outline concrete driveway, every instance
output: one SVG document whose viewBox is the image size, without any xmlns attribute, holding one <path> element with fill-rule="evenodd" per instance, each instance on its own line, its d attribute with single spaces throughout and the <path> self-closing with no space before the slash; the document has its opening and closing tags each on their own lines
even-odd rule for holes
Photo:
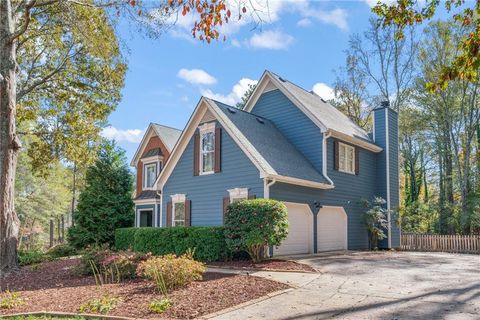
<svg viewBox="0 0 480 320">
<path fill-rule="evenodd" d="M 342 253 L 303 257 L 294 257 L 297 261 L 310 264 L 320 270 L 320 274 L 312 275 L 293 273 L 261 273 L 257 275 L 267 277 L 297 285 L 295 289 L 260 302 L 218 316 L 214 319 L 373 319 L 480 319 L 480 256 L 471 255 L 433 253 L 391 252 L 369 253 L 365 252 Z"/>
</svg>

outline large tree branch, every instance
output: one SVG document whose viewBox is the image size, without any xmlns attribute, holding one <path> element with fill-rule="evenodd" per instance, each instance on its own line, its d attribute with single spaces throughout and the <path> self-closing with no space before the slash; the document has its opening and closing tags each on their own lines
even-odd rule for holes
<svg viewBox="0 0 480 320">
<path fill-rule="evenodd" d="M 23 22 L 21 26 L 9 37 L 9 42 L 12 42 L 21 36 L 21 35 L 25 33 L 27 29 L 30 22 L 30 13 L 31 9 L 35 6 L 36 0 L 31 0 L 25 4 L 23 8 Z"/>
</svg>

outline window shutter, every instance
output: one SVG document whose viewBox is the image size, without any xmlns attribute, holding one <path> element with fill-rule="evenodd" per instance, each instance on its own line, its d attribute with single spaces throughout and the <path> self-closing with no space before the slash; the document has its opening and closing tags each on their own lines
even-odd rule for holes
<svg viewBox="0 0 480 320">
<path fill-rule="evenodd" d="M 172 225 L 172 202 L 167 202 L 167 216 L 166 223 L 167 227 L 171 227 Z"/>
<path fill-rule="evenodd" d="M 194 136 L 194 144 L 193 167 L 193 174 L 194 176 L 198 176 L 199 174 L 199 163 L 200 143 L 200 136 L 197 132 Z"/>
<path fill-rule="evenodd" d="M 248 199 L 252 200 L 250 199 L 256 199 L 256 195 L 254 194 L 250 194 L 248 195 Z"/>
<path fill-rule="evenodd" d="M 185 212 L 185 226 L 191 226 L 191 200 L 187 200 L 186 199 L 184 208 Z"/>
<path fill-rule="evenodd" d="M 355 164 L 355 175 L 359 175 L 359 166 L 360 162 L 359 149 L 358 147 L 355 147 L 355 154 L 354 158 Z"/>
<path fill-rule="evenodd" d="M 216 128 L 215 131 L 215 153 L 214 168 L 214 172 L 217 173 L 221 171 L 221 128 Z"/>
<path fill-rule="evenodd" d="M 334 142 L 334 170 L 339 170 L 339 143 L 336 139 Z"/>
<path fill-rule="evenodd" d="M 230 203 L 230 197 L 227 197 L 223 198 L 223 223 L 225 223 L 225 220 L 228 207 Z"/>
</svg>

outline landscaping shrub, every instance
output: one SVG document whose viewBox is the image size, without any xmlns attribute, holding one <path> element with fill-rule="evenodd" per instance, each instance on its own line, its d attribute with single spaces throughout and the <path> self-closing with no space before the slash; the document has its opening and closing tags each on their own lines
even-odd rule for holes
<svg viewBox="0 0 480 320">
<path fill-rule="evenodd" d="M 92 262 L 96 267 L 100 266 L 105 259 L 110 256 L 114 254 L 109 248 L 107 244 L 103 246 L 90 246 L 83 250 L 81 255 L 80 262 L 76 268 L 77 273 L 84 275 L 93 275 Z"/>
<path fill-rule="evenodd" d="M 119 250 L 131 247 L 134 251 L 146 253 L 150 252 L 155 255 L 173 254 L 180 255 L 184 254 L 190 249 L 194 250 L 194 258 L 201 261 L 213 261 L 225 259 L 232 255 L 226 244 L 223 227 L 182 227 L 160 228 L 144 227 L 146 228 L 126 228 L 117 230 L 115 240 L 115 248 Z"/>
<path fill-rule="evenodd" d="M 47 251 L 47 255 L 53 259 L 64 257 L 73 256 L 78 254 L 77 250 L 74 247 L 67 243 L 63 243 L 65 244 L 60 244 L 55 246 L 51 248 Z"/>
<path fill-rule="evenodd" d="M 11 309 L 25 304 L 25 301 L 21 298 L 20 293 L 16 292 L 12 292 L 8 290 L 4 291 L 6 292 L 0 293 L 0 309 Z"/>
<path fill-rule="evenodd" d="M 161 314 L 162 313 L 169 309 L 172 305 L 171 301 L 169 299 L 165 298 L 164 299 L 158 300 L 153 300 L 149 305 L 149 310 L 155 313 Z"/>
<path fill-rule="evenodd" d="M 378 249 L 378 241 L 386 238 L 387 237 L 384 231 L 388 226 L 387 215 L 387 211 L 385 207 L 386 202 L 383 198 L 379 197 L 375 197 L 371 202 L 367 200 L 362 200 L 363 206 L 367 210 L 364 214 L 363 219 L 368 232 L 368 237 L 369 249 Z"/>
<path fill-rule="evenodd" d="M 41 263 L 42 262 L 47 261 L 50 259 L 45 253 L 40 250 L 35 249 L 33 250 L 19 250 L 18 253 L 19 266 L 23 266 Z"/>
<path fill-rule="evenodd" d="M 148 254 L 136 253 L 132 251 L 128 250 L 114 253 L 109 256 L 105 257 L 101 262 L 101 270 L 115 270 L 120 280 L 129 279 L 135 278 L 137 268 L 140 262 L 145 261 L 152 255 Z"/>
<path fill-rule="evenodd" d="M 279 246 L 288 234 L 288 219 L 286 206 L 281 202 L 275 200 L 265 199 L 255 199 L 232 203 L 228 206 L 225 221 L 225 230 L 226 242 L 230 249 L 237 252 L 242 250 L 247 251 L 253 261 L 258 262 L 264 258 L 265 250 L 266 246 Z"/>
<path fill-rule="evenodd" d="M 115 232 L 115 249 L 118 250 L 123 250 L 134 249 L 134 244 L 135 234 L 138 229 L 140 228 L 136 228 L 132 227 L 133 228 L 124 228 L 116 229 Z"/>
<path fill-rule="evenodd" d="M 118 301 L 118 298 L 113 297 L 107 294 L 106 294 L 99 298 L 94 298 L 89 300 L 84 303 L 80 304 L 79 311 L 83 313 L 106 313 L 112 310 L 116 305 Z"/>
<path fill-rule="evenodd" d="M 202 275 L 207 270 L 204 264 L 193 259 L 192 254 L 185 254 L 181 256 L 177 256 L 174 254 L 167 254 L 167 255 L 156 257 L 152 257 L 147 260 L 140 263 L 137 270 L 137 274 L 142 277 L 156 282 L 157 286 L 161 288 L 163 286 L 168 289 L 173 289 L 184 286 L 194 281 L 202 279 Z"/>
</svg>

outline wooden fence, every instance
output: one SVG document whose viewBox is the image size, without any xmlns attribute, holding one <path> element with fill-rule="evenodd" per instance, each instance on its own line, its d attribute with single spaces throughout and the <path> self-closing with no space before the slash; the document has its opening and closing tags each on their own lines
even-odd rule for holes
<svg viewBox="0 0 480 320">
<path fill-rule="evenodd" d="M 464 253 L 473 253 L 480 254 L 480 235 L 442 235 L 420 234 L 402 234 L 401 239 L 401 249 L 408 251 L 436 251 L 441 252 Z"/>
</svg>

